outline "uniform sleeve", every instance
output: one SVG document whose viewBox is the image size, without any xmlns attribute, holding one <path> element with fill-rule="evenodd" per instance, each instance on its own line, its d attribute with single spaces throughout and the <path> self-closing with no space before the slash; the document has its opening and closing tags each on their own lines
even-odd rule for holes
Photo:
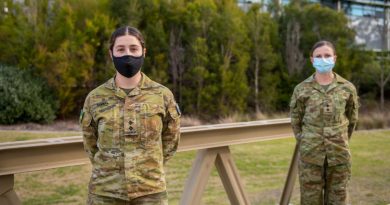
<svg viewBox="0 0 390 205">
<path fill-rule="evenodd" d="M 95 154 L 98 150 L 97 145 L 97 128 L 96 124 L 93 119 L 92 115 L 90 111 L 89 103 L 89 99 L 87 98 L 84 104 L 84 106 L 81 112 L 80 119 L 80 123 L 82 130 L 83 139 L 84 149 L 87 153 L 89 158 L 92 162 Z"/>
<path fill-rule="evenodd" d="M 163 154 L 164 158 L 164 163 L 170 159 L 175 153 L 177 150 L 180 138 L 180 117 L 181 115 L 180 110 L 172 95 L 171 99 L 169 99 L 167 107 L 167 114 L 164 120 L 164 125 L 162 135 Z"/>
<path fill-rule="evenodd" d="M 357 124 L 358 119 L 358 115 L 359 103 L 357 92 L 355 88 L 353 88 L 349 99 L 348 100 L 346 107 L 346 116 L 349 121 L 348 130 L 348 135 L 349 139 L 350 139 L 355 128 Z"/>
<path fill-rule="evenodd" d="M 302 130 L 302 121 L 304 114 L 304 104 L 301 99 L 299 99 L 298 91 L 296 87 L 291 98 L 290 107 L 290 111 L 291 123 L 295 138 L 298 140 L 302 139 L 301 138 Z"/>
</svg>

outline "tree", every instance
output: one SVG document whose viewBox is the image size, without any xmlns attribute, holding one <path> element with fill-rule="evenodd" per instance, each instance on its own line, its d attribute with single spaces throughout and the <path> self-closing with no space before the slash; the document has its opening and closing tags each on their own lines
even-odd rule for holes
<svg viewBox="0 0 390 205">
<path fill-rule="evenodd" d="M 277 26 L 276 24 L 268 13 L 261 13 L 260 10 L 261 6 L 257 4 L 254 4 L 247 13 L 246 21 L 251 48 L 250 52 L 251 54 L 251 61 L 248 78 L 250 79 L 252 84 L 251 86 L 254 90 L 250 96 L 249 100 L 254 99 L 254 104 L 256 112 L 260 112 L 260 106 L 268 110 L 273 108 L 273 105 L 276 98 L 277 91 L 276 91 L 279 78 L 277 73 L 273 72 L 276 66 L 278 55 L 275 51 L 272 39 L 277 36 Z"/>
<path fill-rule="evenodd" d="M 79 110 L 87 92 L 97 84 L 100 83 L 113 73 L 109 66 L 107 40 L 114 24 L 106 15 L 101 12 L 106 6 L 106 0 L 96 1 L 92 0 L 74 1 L 48 0 L 44 1 L 32 0 L 22 4 L 15 1 L 7 1 L 9 12 L 1 15 L 0 38 L 5 39 L 1 45 L 0 62 L 15 65 L 23 69 L 30 69 L 47 80 L 50 87 L 54 89 L 60 104 L 59 114 L 64 117 L 70 116 Z M 89 89 L 79 89 L 84 87 Z"/>
<path fill-rule="evenodd" d="M 386 86 L 390 79 L 390 60 L 389 53 L 387 52 L 375 52 L 372 57 L 376 60 L 374 61 L 370 61 L 373 63 L 367 64 L 365 65 L 364 70 L 366 72 L 362 72 L 363 75 L 366 76 L 365 83 L 368 84 L 367 80 L 368 81 L 374 82 L 376 86 L 378 86 L 379 90 L 380 100 L 380 110 L 383 111 L 385 110 L 385 105 L 384 107 L 385 101 L 385 90 Z M 385 112 L 382 113 L 385 114 Z"/>
<path fill-rule="evenodd" d="M 301 76 L 301 78 L 309 75 L 314 71 L 309 60 L 310 51 L 315 42 L 322 40 L 327 40 L 333 42 L 335 45 L 338 56 L 335 71 L 349 78 L 352 70 L 356 71 L 358 68 L 351 67 L 351 62 L 358 59 L 352 59 L 350 53 L 356 51 L 352 45 L 354 44 L 354 31 L 348 27 L 348 19 L 344 14 L 318 4 L 301 3 L 297 2 L 286 7 L 285 13 L 281 20 L 282 28 L 282 32 L 285 36 L 284 38 L 287 43 L 284 48 L 285 61 L 289 74 Z"/>
<path fill-rule="evenodd" d="M 174 93 L 181 103 L 182 99 L 182 88 L 183 74 L 185 70 L 184 65 L 185 46 L 183 44 L 184 36 L 184 21 L 180 18 L 184 15 L 185 2 L 178 0 L 176 1 L 168 1 L 163 3 L 165 8 L 166 8 L 162 14 L 166 19 L 165 24 L 166 24 L 165 28 L 169 34 L 168 41 L 169 48 L 168 53 L 169 74 L 171 75 L 172 88 Z"/>
<path fill-rule="evenodd" d="M 209 37 L 209 32 L 210 26 L 216 14 L 216 4 L 211 0 L 196 0 L 196 1 L 188 3 L 184 13 L 185 29 L 184 42 L 187 47 L 186 51 L 184 64 L 187 69 L 183 74 L 182 90 L 184 111 L 185 109 L 187 113 L 195 114 L 199 116 L 208 116 L 203 112 L 206 110 L 217 110 L 214 105 L 210 105 L 210 101 L 215 95 L 217 90 L 216 85 L 211 83 L 215 77 L 215 73 L 212 73 L 209 66 L 210 60 L 208 56 L 212 54 L 209 48 L 209 44 L 211 40 Z"/>
<path fill-rule="evenodd" d="M 23 7 L 21 4 L 14 1 L 9 0 L 2 2 L 7 9 L 3 9 L 0 14 L 0 38 L 2 42 L 0 45 L 0 62 L 4 64 L 10 65 L 14 65 L 19 68 L 23 69 L 27 68 L 31 66 L 33 60 L 34 42 L 34 26 L 30 24 L 28 16 L 23 13 Z"/>
<path fill-rule="evenodd" d="M 218 106 L 217 114 L 222 115 L 226 115 L 233 112 L 243 112 L 246 107 L 246 101 L 249 90 L 246 76 L 249 60 L 247 30 L 243 21 L 244 17 L 244 14 L 242 10 L 238 8 L 235 1 L 229 0 L 224 1 L 220 1 L 217 5 L 217 15 L 215 19 L 211 24 L 210 33 L 210 38 L 212 39 L 210 47 L 212 53 L 215 53 L 215 56 L 210 55 L 211 64 L 210 64 L 217 77 L 217 82 L 218 90 L 217 94 L 213 99 Z"/>
<path fill-rule="evenodd" d="M 110 16 L 114 18 L 117 22 L 115 26 L 116 28 L 127 25 L 136 27 L 140 24 L 143 14 L 144 9 L 140 9 L 142 8 L 141 5 L 143 3 L 137 0 L 116 0 L 114 1 L 109 1 L 108 4 L 109 12 Z"/>
<path fill-rule="evenodd" d="M 142 70 L 153 79 L 171 89 L 185 114 L 194 114 L 206 119 L 216 118 L 236 112 L 274 110 L 286 110 L 292 90 L 295 85 L 314 72 L 309 56 L 312 45 L 319 40 L 329 40 L 335 44 L 338 56 L 335 71 L 355 83 L 363 92 L 372 93 L 374 82 L 380 82 L 382 103 L 384 99 L 385 87 L 389 80 L 386 63 L 381 67 L 373 62 L 373 57 L 354 44 L 354 31 L 348 27 L 348 19 L 342 14 L 326 7 L 300 0 L 294 0 L 282 9 L 276 0 L 267 8 L 271 13 L 262 12 L 260 4 L 254 4 L 247 13 L 240 9 L 235 0 L 177 0 L 130 1 L 122 0 L 115 1 L 103 0 L 30 0 L 26 2 L 6 0 L 0 15 L 0 62 L 20 68 L 29 70 L 45 79 L 59 101 L 60 107 L 57 114 L 66 117 L 75 115 L 81 107 L 87 93 L 114 75 L 115 71 L 108 53 L 108 42 L 111 34 L 118 26 L 129 25 L 139 28 L 145 37 L 147 52 Z M 379 79 L 367 81 L 361 77 L 365 70 L 373 64 L 372 75 Z"/>
<path fill-rule="evenodd" d="M 146 56 L 142 71 L 146 73 L 154 80 L 162 84 L 167 85 L 169 81 L 168 52 L 168 35 L 165 29 L 165 17 L 161 13 L 162 9 L 163 10 L 161 1 L 140 1 L 139 7 L 139 11 L 142 15 L 139 22 L 138 27 L 141 31 L 145 39 L 146 47 Z"/>
<path fill-rule="evenodd" d="M 306 59 L 304 58 L 304 54 L 301 48 L 302 30 L 302 10 L 303 4 L 300 0 L 296 0 L 291 2 L 288 6 L 285 7 L 285 11 L 281 18 L 282 29 L 282 33 L 284 36 L 285 41 L 285 46 L 284 55 L 286 67 L 290 75 L 300 73 L 303 68 L 305 64 Z"/>
<path fill-rule="evenodd" d="M 381 55 L 377 56 L 380 63 L 380 72 L 375 71 L 379 74 L 375 75 L 377 76 L 379 75 L 379 83 L 377 80 L 377 83 L 380 89 L 380 108 L 383 112 L 384 110 L 384 103 L 385 99 L 384 92 L 386 86 L 390 79 L 390 51 L 388 39 L 389 31 L 389 10 L 386 6 L 385 10 L 383 17 L 383 23 L 382 27 L 379 28 L 381 34 L 382 44 L 382 51 Z"/>
</svg>

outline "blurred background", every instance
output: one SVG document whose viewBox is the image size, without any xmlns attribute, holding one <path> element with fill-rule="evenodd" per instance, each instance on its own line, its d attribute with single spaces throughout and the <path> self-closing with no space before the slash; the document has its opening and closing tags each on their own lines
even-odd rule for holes
<svg viewBox="0 0 390 205">
<path fill-rule="evenodd" d="M 111 33 L 120 26 L 129 25 L 139 28 L 146 39 L 147 57 L 142 70 L 154 80 L 171 88 L 184 114 L 183 125 L 189 125 L 287 117 L 289 100 L 294 86 L 315 72 L 309 61 L 310 49 L 316 41 L 325 39 L 335 43 L 338 58 L 335 71 L 355 84 L 359 92 L 362 106 L 359 128 L 380 128 L 389 126 L 390 71 L 389 56 L 389 2 L 385 0 L 324 0 L 318 1 L 284 0 L 245 1 L 223 0 L 150 0 L 144 1 L 128 0 L 1 0 L 0 7 L 0 87 L 0 124 L 12 124 L 26 122 L 51 123 L 56 119 L 77 119 L 87 93 L 113 76 L 115 71 L 108 53 L 108 43 Z"/>
<path fill-rule="evenodd" d="M 79 114 L 86 96 L 90 91 L 112 77 L 115 71 L 108 52 L 108 43 L 111 33 L 117 28 L 124 25 L 136 26 L 144 35 L 147 51 L 143 71 L 154 80 L 168 87 L 173 91 L 182 111 L 182 126 L 225 123 L 288 117 L 290 97 L 295 86 L 315 72 L 309 61 L 311 47 L 319 40 L 328 40 L 336 45 L 337 61 L 334 71 L 353 83 L 358 90 L 361 104 L 358 129 L 351 142 L 353 160 L 350 204 L 365 205 L 390 205 L 389 145 L 390 139 L 390 128 L 390 92 L 389 13 L 390 1 L 386 0 L 252 0 L 91 0 L 0 0 L 0 143 L 27 140 L 81 135 L 78 123 Z M 292 138 L 233 146 L 231 149 L 250 200 L 255 205 L 276 205 L 281 194 L 295 142 Z M 89 164 L 19 174 L 15 174 L 15 189 L 24 204 L 31 205 L 54 204 L 85 204 L 91 168 Z M 195 154 L 191 151 L 177 154 L 166 166 L 170 204 L 178 204 Z M 229 203 L 218 174 L 214 169 L 202 200 L 203 204 L 225 205 Z M 299 190 L 297 182 L 292 198 L 292 204 L 299 204 Z"/>
</svg>

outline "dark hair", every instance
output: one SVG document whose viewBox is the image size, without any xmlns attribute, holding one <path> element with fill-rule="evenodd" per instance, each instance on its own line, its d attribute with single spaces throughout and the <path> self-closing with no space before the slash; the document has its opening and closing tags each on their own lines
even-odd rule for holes
<svg viewBox="0 0 390 205">
<path fill-rule="evenodd" d="M 145 48 L 145 42 L 143 37 L 140 31 L 137 29 L 133 27 L 129 26 L 124 26 L 117 29 L 113 32 L 111 36 L 110 41 L 109 49 L 112 51 L 115 41 L 118 37 L 127 35 L 131 35 L 135 37 L 140 41 L 142 48 Z"/>
<path fill-rule="evenodd" d="M 334 55 L 336 55 L 336 51 L 334 46 L 331 42 L 323 40 L 316 42 L 312 48 L 311 51 L 310 55 L 312 56 L 315 49 L 316 49 L 323 46 L 330 46 L 328 47 L 332 48 L 332 49 L 334 53 Z"/>
</svg>

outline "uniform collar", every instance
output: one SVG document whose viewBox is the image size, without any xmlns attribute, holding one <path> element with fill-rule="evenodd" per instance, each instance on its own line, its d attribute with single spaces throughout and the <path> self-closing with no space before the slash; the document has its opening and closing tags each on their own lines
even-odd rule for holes
<svg viewBox="0 0 390 205">
<path fill-rule="evenodd" d="M 329 86 L 326 91 L 327 92 L 336 87 L 337 87 L 338 84 L 343 84 L 349 81 L 343 78 L 339 75 L 337 73 L 333 72 L 333 73 L 335 77 L 332 82 Z M 314 88 L 322 92 L 324 91 L 321 85 L 316 82 L 315 77 L 315 73 L 310 76 L 310 77 L 303 81 L 306 83 L 311 83 Z"/>
<path fill-rule="evenodd" d="M 335 77 L 335 81 L 336 79 L 337 83 L 346 83 L 347 81 L 347 80 L 343 78 L 339 75 L 337 73 L 333 72 L 333 73 Z M 315 79 L 315 73 L 313 73 L 310 77 L 303 81 L 306 82 L 316 82 Z"/>
<path fill-rule="evenodd" d="M 142 90 L 154 87 L 155 86 L 152 80 L 142 72 L 141 73 L 141 80 L 137 86 L 128 94 L 128 96 L 132 96 L 139 95 L 142 91 Z M 126 96 L 126 93 L 120 88 L 116 86 L 115 81 L 115 76 L 117 75 L 115 75 L 105 83 L 104 86 L 109 89 L 114 91 L 117 96 L 123 98 L 127 97 Z"/>
</svg>

